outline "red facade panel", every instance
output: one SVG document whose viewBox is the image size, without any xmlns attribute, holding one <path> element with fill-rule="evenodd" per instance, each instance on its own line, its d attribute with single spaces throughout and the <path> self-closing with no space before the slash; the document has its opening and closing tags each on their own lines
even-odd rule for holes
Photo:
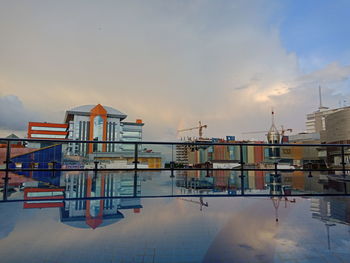
<svg viewBox="0 0 350 263">
<path fill-rule="evenodd" d="M 60 136 L 64 135 L 65 138 L 68 134 L 68 124 L 53 123 L 41 122 L 29 122 L 28 125 L 28 138 L 36 138 L 47 139 L 52 138 L 54 137 L 51 137 L 56 135 Z M 33 127 L 38 127 L 43 129 L 33 129 Z M 45 128 L 52 129 L 54 130 L 45 130 Z M 37 137 L 39 136 L 33 136 L 34 134 L 39 135 L 41 136 Z M 64 138 L 53 138 L 56 139 L 66 139 Z M 64 131 L 60 130 L 64 128 Z M 57 130 L 53 129 L 57 128 Z M 47 135 L 49 136 L 44 136 Z"/>
</svg>

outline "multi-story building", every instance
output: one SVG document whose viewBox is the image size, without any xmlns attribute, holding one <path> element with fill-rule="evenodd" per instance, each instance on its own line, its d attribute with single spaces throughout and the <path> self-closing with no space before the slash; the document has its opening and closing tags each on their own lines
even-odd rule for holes
<svg viewBox="0 0 350 263">
<path fill-rule="evenodd" d="M 68 130 L 68 125 L 66 124 L 59 123 L 37 122 L 29 122 L 28 125 L 28 129 L 27 138 L 32 139 L 46 139 L 65 140 L 67 137 L 68 133 L 67 128 Z M 35 142 L 31 141 L 33 142 L 29 142 L 27 146 L 31 148 L 41 148 L 52 145 L 54 143 L 46 142 Z"/>
<path fill-rule="evenodd" d="M 316 142 L 318 143 L 324 143 L 326 139 L 326 118 L 330 115 L 337 112 L 341 111 L 345 108 L 328 109 L 330 108 L 324 107 L 320 107 L 319 110 L 309 114 L 307 114 L 306 127 L 306 132 L 309 134 L 313 134 L 312 139 L 319 137 L 319 141 Z"/>
<path fill-rule="evenodd" d="M 28 125 L 28 138 L 49 139 L 66 139 L 68 133 L 67 131 L 68 125 L 66 124 L 55 123 L 39 122 L 29 122 Z"/>
<path fill-rule="evenodd" d="M 127 115 L 113 108 L 100 105 L 87 105 L 76 107 L 70 110 L 66 111 L 65 122 L 69 127 L 68 139 L 73 140 L 85 140 L 108 141 L 142 141 L 142 129 L 143 125 L 142 120 L 136 120 L 136 122 L 125 122 L 124 120 L 127 116 Z M 96 152 L 116 152 L 134 150 L 134 144 L 122 144 L 124 145 L 110 143 L 108 144 L 79 144 L 71 143 L 69 150 L 69 154 L 74 155 L 84 155 Z"/>
<path fill-rule="evenodd" d="M 62 150 L 65 156 L 84 158 L 84 159 L 110 161 L 123 159 L 133 163 L 135 146 L 134 142 L 138 142 L 142 140 L 142 129 L 144 124 L 140 118 L 133 122 L 129 122 L 125 121 L 127 115 L 111 107 L 99 105 L 85 105 L 73 108 L 65 112 L 64 124 L 41 122 L 29 122 L 28 127 L 28 138 L 64 140 L 89 141 L 106 141 L 111 143 L 92 143 L 76 142 L 62 143 Z M 138 161 L 149 166 L 149 168 L 160 168 L 162 164 L 160 152 L 159 154 L 138 144 L 139 157 Z M 50 146 L 56 143 L 43 141 L 38 142 L 30 141 L 27 146 L 31 148 L 41 148 Z M 129 143 L 115 143 L 120 141 Z"/>
<path fill-rule="evenodd" d="M 325 124 L 327 128 L 325 134 L 325 142 L 331 144 L 349 144 L 350 142 L 350 107 L 345 107 L 340 110 L 336 111 L 331 114 L 328 115 L 325 119 Z"/>
<path fill-rule="evenodd" d="M 325 143 L 332 144 L 350 144 L 350 107 L 345 107 L 338 111 L 333 113 L 327 116 L 325 120 L 326 126 L 325 139 Z M 342 163 L 341 148 L 339 147 L 327 147 L 327 161 L 332 165 L 336 167 L 341 167 Z M 348 168 L 350 164 L 350 151 L 349 147 L 344 147 L 344 163 Z"/>
</svg>

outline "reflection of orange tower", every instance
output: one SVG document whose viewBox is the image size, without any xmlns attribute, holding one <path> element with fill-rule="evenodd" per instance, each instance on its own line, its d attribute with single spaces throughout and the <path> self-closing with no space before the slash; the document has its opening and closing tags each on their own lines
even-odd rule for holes
<svg viewBox="0 0 350 263">
<path fill-rule="evenodd" d="M 99 104 L 95 106 L 95 107 L 91 109 L 90 114 L 90 133 L 89 140 L 94 140 L 95 137 L 94 132 L 94 120 L 99 116 L 101 117 L 103 121 L 103 125 L 102 140 L 106 141 L 107 127 L 107 112 L 104 107 L 100 104 Z M 89 148 L 88 153 L 92 153 L 93 151 L 93 144 L 89 144 Z M 105 152 L 106 150 L 106 144 L 103 144 L 102 147 L 102 151 Z"/>
<path fill-rule="evenodd" d="M 90 227 L 94 229 L 98 227 L 103 221 L 104 199 L 99 199 L 101 200 L 87 200 L 86 203 L 86 222 Z M 99 175 L 101 176 L 90 175 L 88 176 L 87 181 L 87 189 L 86 196 L 89 197 L 104 196 L 105 188 L 104 190 L 105 182 L 104 174 Z"/>
</svg>

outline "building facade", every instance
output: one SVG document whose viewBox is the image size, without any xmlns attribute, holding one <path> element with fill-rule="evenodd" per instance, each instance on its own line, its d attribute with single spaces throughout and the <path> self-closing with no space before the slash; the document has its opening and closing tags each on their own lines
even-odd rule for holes
<svg viewBox="0 0 350 263">
<path fill-rule="evenodd" d="M 66 112 L 65 118 L 65 122 L 68 126 L 68 139 L 73 140 L 119 141 L 128 141 L 133 142 L 142 140 L 142 130 L 143 124 L 141 120 L 136 120 L 136 122 L 127 122 L 123 120 L 127 117 L 127 115 L 113 108 L 100 105 L 87 105 L 76 107 Z M 84 155 L 99 152 L 117 152 L 134 150 L 134 144 L 122 144 L 124 145 L 110 143 L 104 144 L 84 144 L 70 143 L 68 150 L 68 154 L 73 155 Z"/>
<path fill-rule="evenodd" d="M 341 110 L 328 115 L 325 120 L 326 127 L 327 127 L 326 131 L 325 142 L 331 144 L 349 144 L 350 142 L 350 107 L 346 107 Z"/>
<path fill-rule="evenodd" d="M 59 123 L 37 122 L 30 122 L 29 121 L 28 126 L 27 138 L 32 139 L 45 139 L 64 140 L 67 138 L 68 132 L 68 125 L 63 123 Z M 54 144 L 55 143 L 47 142 L 40 142 L 30 141 L 27 146 L 30 148 L 41 148 L 49 146 Z"/>
</svg>

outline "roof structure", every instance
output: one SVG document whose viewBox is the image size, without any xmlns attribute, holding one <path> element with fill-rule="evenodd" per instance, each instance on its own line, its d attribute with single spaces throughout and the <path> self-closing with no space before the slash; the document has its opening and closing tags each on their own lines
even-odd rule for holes
<svg viewBox="0 0 350 263">
<path fill-rule="evenodd" d="M 8 135 L 6 138 L 12 139 L 16 139 L 20 138 L 16 135 L 12 133 L 13 134 Z"/>
<path fill-rule="evenodd" d="M 91 111 L 97 105 L 83 105 L 81 106 L 75 107 L 71 109 L 66 111 L 65 118 L 65 122 L 69 121 L 72 117 L 74 114 L 81 115 L 89 116 Z M 108 106 L 103 106 L 103 107 L 107 112 L 107 117 L 112 117 L 119 118 L 122 120 L 126 118 L 128 116 L 127 115 L 116 109 Z"/>
</svg>

